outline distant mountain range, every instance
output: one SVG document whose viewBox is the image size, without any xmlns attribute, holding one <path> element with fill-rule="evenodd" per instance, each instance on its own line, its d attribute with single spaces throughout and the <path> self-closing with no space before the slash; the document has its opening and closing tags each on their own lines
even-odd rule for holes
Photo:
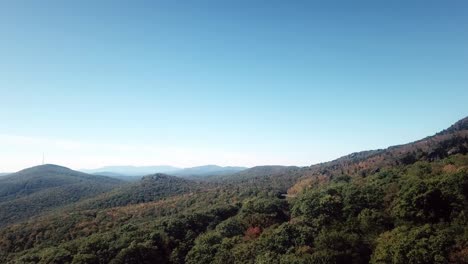
<svg viewBox="0 0 468 264">
<path fill-rule="evenodd" d="M 176 171 L 181 170 L 181 168 L 174 167 L 172 166 L 162 165 L 160 166 L 107 166 L 95 169 L 85 169 L 79 170 L 85 173 L 102 175 L 109 176 L 143 176 L 151 174 L 160 173 L 170 173 Z"/>
<path fill-rule="evenodd" d="M 236 167 L 228 166 L 224 167 L 215 165 L 204 165 L 206 166 L 202 166 L 187 168 L 170 173 L 170 174 L 181 177 L 194 177 L 215 176 L 229 175 L 248 169 L 245 167 Z"/>
<path fill-rule="evenodd" d="M 228 263 L 254 263 L 258 260 L 270 263 L 466 263 L 468 184 L 468 118 L 464 118 L 442 132 L 417 141 L 387 148 L 353 153 L 331 161 L 305 167 L 287 166 L 259 166 L 247 169 L 240 167 L 224 167 L 213 165 L 182 169 L 175 169 L 168 173 L 154 173 L 141 177 L 124 176 L 107 167 L 97 173 L 111 176 L 132 178 L 134 182 L 125 182 L 109 177 L 82 173 L 54 165 L 35 166 L 0 178 L 0 263 L 211 263 L 224 261 Z"/>
<path fill-rule="evenodd" d="M 164 165 L 162 166 L 108 166 L 96 169 L 86 169 L 80 170 L 83 172 L 96 175 L 101 175 L 128 180 L 130 176 L 143 176 L 158 173 L 162 173 L 182 177 L 194 177 L 215 176 L 219 176 L 233 174 L 248 169 L 245 167 L 239 167 L 211 165 L 200 166 L 188 168 L 180 168 Z"/>
</svg>

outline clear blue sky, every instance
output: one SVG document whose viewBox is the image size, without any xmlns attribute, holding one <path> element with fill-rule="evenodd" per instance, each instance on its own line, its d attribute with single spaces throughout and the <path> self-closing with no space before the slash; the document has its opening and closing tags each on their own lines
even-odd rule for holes
<svg viewBox="0 0 468 264">
<path fill-rule="evenodd" d="M 254 166 L 264 164 L 307 165 L 336 158 L 351 152 L 405 143 L 433 134 L 468 114 L 468 2 L 460 0 L 448 1 L 113 1 L 84 1 L 1 1 L 0 13 L 0 171 L 14 170 L 39 163 L 44 151 L 48 162 L 79 168 L 118 164 L 149 165 L 168 164 L 182 166 L 209 164 Z"/>
</svg>

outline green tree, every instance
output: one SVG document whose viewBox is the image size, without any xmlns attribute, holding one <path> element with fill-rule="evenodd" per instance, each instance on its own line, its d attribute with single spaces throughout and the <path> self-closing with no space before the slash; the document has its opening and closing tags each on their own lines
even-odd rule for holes
<svg viewBox="0 0 468 264">
<path fill-rule="evenodd" d="M 300 217 L 304 218 L 305 222 L 310 225 L 317 228 L 328 225 L 336 221 L 341 221 L 343 214 L 343 199 L 341 193 L 341 187 L 336 186 L 332 186 L 324 189 L 310 190 L 305 192 L 296 202 L 292 210 L 293 217 Z"/>
<path fill-rule="evenodd" d="M 417 227 L 402 226 L 388 232 L 383 233 L 378 239 L 376 248 L 371 259 L 371 263 L 378 264 L 390 263 L 399 264 L 418 264 L 441 263 L 448 263 L 449 249 L 454 242 L 453 235 L 448 229 L 443 226 L 438 226 L 434 227 L 429 224 Z"/>
<path fill-rule="evenodd" d="M 212 263 L 216 254 L 217 254 L 219 248 L 222 240 L 222 237 L 216 232 L 209 232 L 199 236 L 195 241 L 195 244 L 188 254 L 187 253 L 186 262 L 188 264 L 197 264 Z"/>
<path fill-rule="evenodd" d="M 417 179 L 409 181 L 403 186 L 397 199 L 396 204 L 393 210 L 395 216 L 402 220 L 418 223 L 425 223 L 429 222 L 434 223 L 440 221 L 448 221 L 452 215 L 452 213 L 457 207 L 458 200 L 456 194 L 449 192 L 444 192 L 440 185 L 439 180 L 421 180 Z"/>
</svg>

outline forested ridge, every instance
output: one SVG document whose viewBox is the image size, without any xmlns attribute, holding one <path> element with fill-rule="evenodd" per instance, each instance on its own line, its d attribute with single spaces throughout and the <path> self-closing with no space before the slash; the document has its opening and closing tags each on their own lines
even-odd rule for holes
<svg viewBox="0 0 468 264">
<path fill-rule="evenodd" d="M 304 167 L 261 166 L 227 176 L 211 177 L 202 182 L 160 174 L 144 177 L 141 181 L 124 185 L 112 183 L 110 190 L 65 204 L 57 204 L 52 211 L 13 222 L 0 220 L 0 263 L 272 263 L 468 263 L 468 117 L 441 132 L 416 142 L 385 149 L 355 153 L 330 162 Z M 36 194 L 23 191 L 21 199 Z"/>
<path fill-rule="evenodd" d="M 26 169 L 0 178 L 0 227 L 12 223 L 24 220 L 30 217 L 37 215 L 92 197 L 105 193 L 122 184 L 124 182 L 113 178 L 102 176 L 95 176 L 71 170 L 67 168 L 55 165 L 47 164 Z"/>
</svg>

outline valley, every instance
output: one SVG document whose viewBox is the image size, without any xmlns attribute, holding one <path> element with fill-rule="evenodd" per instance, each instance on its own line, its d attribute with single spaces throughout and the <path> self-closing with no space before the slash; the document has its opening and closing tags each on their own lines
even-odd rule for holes
<svg viewBox="0 0 468 264">
<path fill-rule="evenodd" d="M 126 182 L 114 178 L 87 174 L 54 165 L 44 165 L 31 168 L 0 178 L 0 259 L 2 263 L 365 263 L 463 263 L 467 258 L 468 232 L 466 218 L 468 199 L 468 118 L 464 118 L 444 131 L 415 142 L 379 150 L 354 153 L 336 160 L 307 167 L 265 166 L 254 167 L 229 174 L 212 175 L 203 178 L 174 176 L 160 173 L 145 176 L 136 181 Z"/>
</svg>

